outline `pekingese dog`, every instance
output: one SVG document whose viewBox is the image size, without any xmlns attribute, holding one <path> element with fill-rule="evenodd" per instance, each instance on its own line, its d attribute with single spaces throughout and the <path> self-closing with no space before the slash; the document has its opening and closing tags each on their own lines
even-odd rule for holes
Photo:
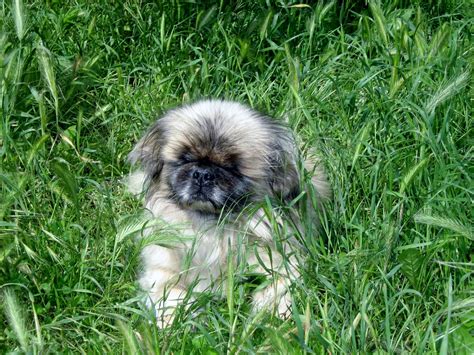
<svg viewBox="0 0 474 355">
<path fill-rule="evenodd" d="M 293 135 L 284 125 L 248 107 L 236 102 L 217 100 L 203 100 L 170 110 L 153 124 L 129 154 L 131 164 L 139 163 L 141 169 L 130 176 L 130 185 L 139 185 L 145 195 L 145 206 L 154 217 L 167 223 L 180 226 L 183 242 L 172 247 L 150 244 L 142 250 L 143 271 L 138 281 L 147 294 L 148 304 L 156 310 L 158 325 L 164 327 L 172 321 L 175 308 L 185 299 L 189 300 L 189 290 L 192 285 L 194 293 L 216 289 L 228 275 L 228 265 L 245 263 L 252 271 L 267 275 L 272 282 L 253 294 L 252 310 L 275 310 L 282 318 L 289 315 L 291 300 L 287 291 L 291 281 L 298 277 L 298 259 L 292 248 L 300 246 L 290 230 L 285 233 L 290 236 L 278 244 L 274 239 L 275 220 L 281 226 L 281 219 L 268 216 L 268 211 L 257 206 L 264 201 L 290 202 L 305 191 L 301 170 L 309 170 L 318 206 L 329 197 L 330 187 L 317 159 L 310 163 L 299 164 L 300 158 Z M 292 228 L 298 229 L 297 221 Z"/>
</svg>

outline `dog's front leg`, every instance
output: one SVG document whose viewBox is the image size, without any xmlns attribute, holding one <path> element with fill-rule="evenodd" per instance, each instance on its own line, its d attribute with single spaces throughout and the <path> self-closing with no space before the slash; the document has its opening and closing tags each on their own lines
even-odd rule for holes
<svg viewBox="0 0 474 355">
<path fill-rule="evenodd" d="M 248 261 L 251 268 L 256 272 L 261 274 L 268 275 L 268 284 L 263 288 L 255 292 L 253 296 L 252 308 L 253 312 L 258 312 L 265 309 L 269 311 L 274 312 L 280 317 L 284 319 L 288 318 L 291 313 L 291 297 L 289 291 L 290 284 L 299 276 L 299 274 L 295 265 L 296 261 L 295 257 L 284 258 L 282 255 L 273 249 L 261 247 L 256 247 L 253 254 L 249 257 Z"/>
<path fill-rule="evenodd" d="M 275 312 L 282 318 L 287 318 L 290 316 L 291 304 L 291 297 L 289 293 L 289 288 L 292 282 L 299 277 L 298 266 L 298 261 L 296 255 L 292 253 L 291 241 L 283 241 L 277 251 L 277 249 L 271 224 L 263 210 L 259 210 L 254 215 L 247 223 L 256 243 L 247 260 L 250 267 L 257 273 L 267 275 L 269 284 L 256 292 L 253 297 L 253 303 L 252 308 L 255 313 L 264 309 Z M 277 218 L 276 223 L 283 225 L 281 219 Z"/>
<path fill-rule="evenodd" d="M 147 294 L 146 305 L 153 309 L 154 307 L 158 326 L 162 328 L 169 326 L 173 321 L 176 308 L 185 300 L 187 293 L 187 287 L 185 281 L 180 278 L 180 273 L 181 263 L 180 258 L 176 250 L 156 245 L 149 245 L 143 249 L 142 254 L 144 268 L 139 281 L 141 287 Z"/>
</svg>

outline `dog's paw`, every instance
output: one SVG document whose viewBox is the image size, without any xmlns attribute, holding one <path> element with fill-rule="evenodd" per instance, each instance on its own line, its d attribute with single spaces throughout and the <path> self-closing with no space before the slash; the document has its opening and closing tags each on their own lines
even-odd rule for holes
<svg viewBox="0 0 474 355">
<path fill-rule="evenodd" d="M 161 329 L 169 327 L 173 323 L 175 316 L 176 310 L 179 305 L 182 305 L 186 297 L 186 291 L 179 288 L 173 288 L 166 291 L 165 295 L 160 295 L 156 293 L 150 293 L 147 302 L 147 306 L 154 309 L 155 313 L 156 321 L 157 326 Z"/>
<path fill-rule="evenodd" d="M 167 328 L 172 325 L 175 317 L 174 311 L 173 313 L 166 314 L 159 317 L 157 317 L 156 322 L 157 327 L 161 329 L 163 329 Z"/>
<path fill-rule="evenodd" d="M 291 316 L 291 297 L 288 291 L 283 295 L 282 295 L 278 303 L 277 309 L 276 310 L 279 317 L 283 319 L 289 319 Z"/>
<path fill-rule="evenodd" d="M 276 313 L 280 318 L 285 319 L 289 318 L 291 315 L 291 297 L 283 281 L 281 280 L 274 285 L 270 285 L 259 291 L 254 294 L 253 298 L 252 307 L 252 311 L 255 313 L 266 310 L 273 313 Z"/>
</svg>

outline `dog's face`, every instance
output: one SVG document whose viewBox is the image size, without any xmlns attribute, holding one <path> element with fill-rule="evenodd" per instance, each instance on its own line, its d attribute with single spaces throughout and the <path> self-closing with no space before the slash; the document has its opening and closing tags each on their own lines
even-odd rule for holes
<svg viewBox="0 0 474 355">
<path fill-rule="evenodd" d="M 231 152 L 232 146 L 229 142 L 212 140 L 206 141 L 187 141 L 181 148 L 178 157 L 164 161 L 163 171 L 167 171 L 165 183 L 171 192 L 170 196 L 180 205 L 187 208 L 212 212 L 222 210 L 225 206 L 234 208 L 244 205 L 251 192 L 251 182 L 241 171 L 238 154 Z"/>
<path fill-rule="evenodd" d="M 184 209 L 216 214 L 226 209 L 240 210 L 247 202 L 261 199 L 264 195 L 286 198 L 297 193 L 299 181 L 296 165 L 296 150 L 292 136 L 286 128 L 264 116 L 238 103 L 214 100 L 206 100 L 171 110 L 155 123 L 135 147 L 129 156 L 132 162 L 139 161 L 144 168 L 149 182 L 149 192 L 146 199 L 157 197 L 170 199 Z"/>
</svg>

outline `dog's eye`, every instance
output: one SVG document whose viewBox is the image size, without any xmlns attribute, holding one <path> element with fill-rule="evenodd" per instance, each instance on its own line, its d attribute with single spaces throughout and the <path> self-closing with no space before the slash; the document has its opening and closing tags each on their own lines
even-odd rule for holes
<svg viewBox="0 0 474 355">
<path fill-rule="evenodd" d="M 192 154 L 188 152 L 184 152 L 186 153 L 181 154 L 179 158 L 180 161 L 184 163 L 188 163 L 195 162 L 196 160 L 196 159 L 193 154 Z"/>
<path fill-rule="evenodd" d="M 241 175 L 239 170 L 237 166 L 236 165 L 226 164 L 222 164 L 218 167 L 224 170 L 229 173 L 230 173 L 234 175 Z"/>
</svg>

